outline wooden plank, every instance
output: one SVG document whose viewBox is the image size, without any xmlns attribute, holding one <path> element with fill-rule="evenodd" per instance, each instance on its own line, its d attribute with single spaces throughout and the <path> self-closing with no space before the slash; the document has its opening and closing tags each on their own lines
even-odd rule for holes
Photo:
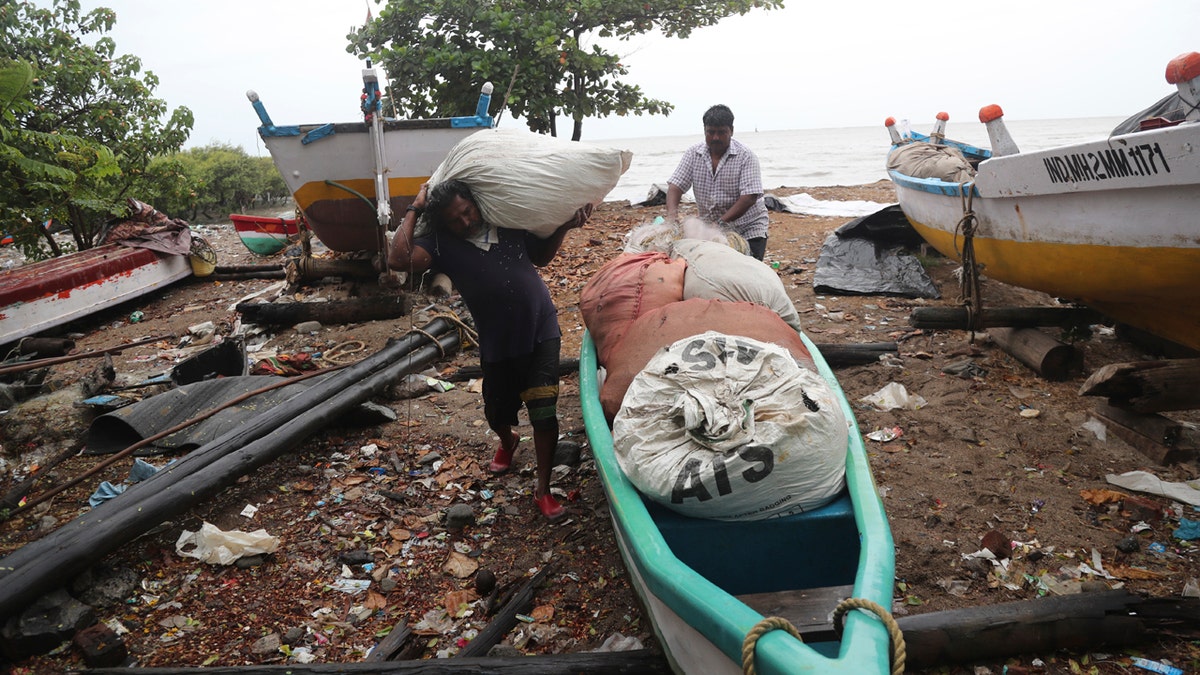
<svg viewBox="0 0 1200 675">
<path fill-rule="evenodd" d="M 842 600 L 853 596 L 853 585 L 843 585 L 819 588 L 741 595 L 736 598 L 765 617 L 776 616 L 786 619 L 798 630 L 806 642 L 818 642 L 836 640 L 832 619 L 832 612 Z"/>
<path fill-rule="evenodd" d="M 1140 413 L 1151 413 L 1178 410 L 1200 409 L 1200 388 L 1195 385 L 1200 379 L 1200 359 L 1169 359 L 1165 360 L 1131 362 L 1105 365 L 1090 376 L 1080 389 L 1080 395 L 1109 397 L 1109 405 L 1125 408 Z"/>
<path fill-rule="evenodd" d="M 1200 448 L 1200 434 L 1179 423 L 1157 414 L 1141 414 L 1106 404 L 1099 404 L 1095 410 L 1096 415 L 1106 422 L 1110 431 L 1153 461 L 1165 465 L 1187 460 L 1197 456 L 1197 452 Z"/>
</svg>

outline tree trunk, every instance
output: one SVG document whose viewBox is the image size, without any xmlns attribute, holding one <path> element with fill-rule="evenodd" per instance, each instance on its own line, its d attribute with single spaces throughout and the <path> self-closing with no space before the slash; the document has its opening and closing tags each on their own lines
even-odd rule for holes
<svg viewBox="0 0 1200 675">
<path fill-rule="evenodd" d="M 87 669 L 81 672 L 87 675 L 387 675 L 573 675 L 581 673 L 592 675 L 669 675 L 671 671 L 666 659 L 658 652 L 645 649 L 625 652 L 586 652 L 518 657 L 495 657 L 456 659 L 433 659 L 376 663 L 301 664 L 181 668 L 177 667 L 124 667 Z"/>
<path fill-rule="evenodd" d="M 1007 657 L 1022 654 L 1052 653 L 1058 650 L 1093 651 L 1100 648 L 1134 644 L 1156 639 L 1172 628 L 1195 635 L 1200 624 L 1200 600 L 1184 598 L 1142 598 L 1122 590 L 1104 592 L 1076 594 L 939 612 L 898 618 L 907 649 L 907 666 L 918 668 Z"/>
</svg>

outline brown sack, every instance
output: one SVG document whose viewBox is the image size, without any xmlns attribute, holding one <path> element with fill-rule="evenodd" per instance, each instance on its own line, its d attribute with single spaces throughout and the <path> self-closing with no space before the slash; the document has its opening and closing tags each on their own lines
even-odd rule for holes
<svg viewBox="0 0 1200 675">
<path fill-rule="evenodd" d="M 580 296 L 580 307 L 584 322 L 595 344 L 599 364 L 607 366 L 611 352 L 619 343 L 632 321 L 647 312 L 682 299 L 686 261 L 673 259 L 660 251 L 632 254 L 622 254 L 608 263 L 597 272 L 583 289 Z"/>
<path fill-rule="evenodd" d="M 632 321 L 620 342 L 612 351 L 606 367 L 607 374 L 600 393 L 601 404 L 607 418 L 611 424 L 632 381 L 657 352 L 678 340 L 710 331 L 747 337 L 776 344 L 787 349 L 801 366 L 815 370 L 813 359 L 796 330 L 783 321 L 775 311 L 753 303 L 694 298 L 673 303 L 645 313 Z"/>
</svg>

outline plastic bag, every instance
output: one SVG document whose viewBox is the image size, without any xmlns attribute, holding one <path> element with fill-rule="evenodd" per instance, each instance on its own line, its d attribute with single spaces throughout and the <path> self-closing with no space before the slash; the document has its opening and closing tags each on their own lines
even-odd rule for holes
<svg viewBox="0 0 1200 675">
<path fill-rule="evenodd" d="M 477 132 L 460 141 L 448 154 L 430 179 L 431 186 L 452 179 L 462 180 L 470 187 L 485 221 L 493 226 L 526 230 L 542 238 L 548 237 L 586 204 L 600 204 L 632 162 L 632 152 L 522 131 L 494 129 Z"/>
<path fill-rule="evenodd" d="M 279 545 L 279 538 L 270 535 L 263 529 L 247 532 L 237 530 L 223 531 L 206 521 L 198 532 L 184 530 L 176 544 L 176 553 L 182 556 L 196 558 L 205 563 L 227 565 L 244 556 L 275 552 Z"/>
</svg>

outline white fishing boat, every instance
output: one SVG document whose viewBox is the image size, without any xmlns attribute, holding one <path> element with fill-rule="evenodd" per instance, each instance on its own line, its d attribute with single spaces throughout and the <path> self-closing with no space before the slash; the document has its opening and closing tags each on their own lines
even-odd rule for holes
<svg viewBox="0 0 1200 675">
<path fill-rule="evenodd" d="M 404 211 L 453 146 L 470 134 L 493 125 L 493 120 L 488 114 L 492 85 L 486 82 L 473 116 L 421 119 L 384 119 L 377 76 L 369 61 L 364 71 L 363 121 L 275 126 L 255 91 L 246 92 L 261 122 L 258 132 L 314 235 L 330 249 L 343 252 L 384 250 L 392 214 Z"/>
<path fill-rule="evenodd" d="M 901 134 L 888 118 L 893 143 L 887 165 L 901 207 L 914 228 L 942 254 L 960 261 L 968 236 L 982 276 L 1092 307 L 1117 321 L 1195 349 L 1200 349 L 1200 310 L 1194 300 L 1200 284 L 1200 52 L 1175 57 L 1167 67 L 1167 80 L 1178 87 L 1179 113 L 1168 117 L 1154 116 L 1141 121 L 1135 130 L 1100 139 L 1023 154 L 1005 128 L 999 106 L 983 107 L 979 120 L 988 126 L 991 151 L 944 139 L 945 116 L 940 114 L 932 135 Z"/>
</svg>

